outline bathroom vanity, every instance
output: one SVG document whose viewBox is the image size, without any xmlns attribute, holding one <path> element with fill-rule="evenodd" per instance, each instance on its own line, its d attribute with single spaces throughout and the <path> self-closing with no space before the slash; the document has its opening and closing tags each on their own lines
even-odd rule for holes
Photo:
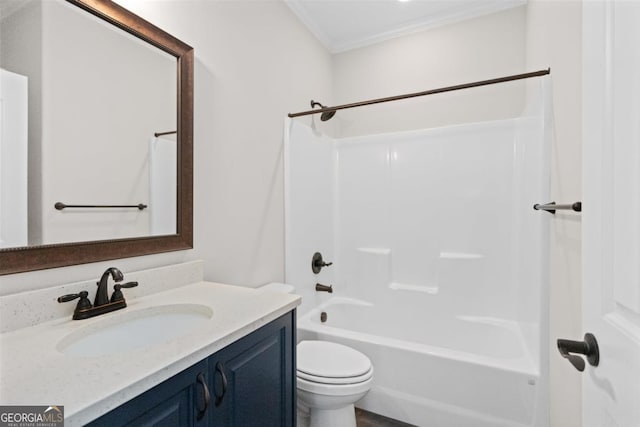
<svg viewBox="0 0 640 427">
<path fill-rule="evenodd" d="M 294 326 L 295 312 L 289 312 L 234 343 L 186 369 L 139 396 L 104 415 L 88 425 L 111 427 L 116 425 L 135 426 L 220 426 L 243 425 L 293 426 L 295 416 L 293 362 L 295 357 Z"/>
<path fill-rule="evenodd" d="M 64 405 L 65 426 L 94 425 L 174 425 L 178 426 L 251 425 L 257 419 L 264 425 L 293 425 L 295 410 L 295 310 L 300 301 L 298 296 L 202 281 L 202 262 L 192 262 L 173 266 L 125 274 L 127 280 L 138 280 L 139 287 L 126 290 L 127 308 L 84 320 L 72 320 L 73 304 L 58 304 L 55 300 L 59 295 L 95 289 L 95 280 L 0 297 L 0 354 L 1 364 L 0 401 L 3 405 Z"/>
</svg>

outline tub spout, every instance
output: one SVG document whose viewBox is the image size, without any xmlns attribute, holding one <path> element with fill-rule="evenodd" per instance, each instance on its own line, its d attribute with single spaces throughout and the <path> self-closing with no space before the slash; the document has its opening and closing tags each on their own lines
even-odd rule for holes
<svg viewBox="0 0 640 427">
<path fill-rule="evenodd" d="M 315 287 L 315 290 L 319 292 L 324 292 L 333 293 L 332 285 L 329 285 L 329 286 L 318 283 L 317 283 Z"/>
</svg>

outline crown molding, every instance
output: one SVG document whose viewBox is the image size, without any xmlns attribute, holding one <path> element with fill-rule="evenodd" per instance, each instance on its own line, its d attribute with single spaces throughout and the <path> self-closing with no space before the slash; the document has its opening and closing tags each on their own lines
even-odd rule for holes
<svg viewBox="0 0 640 427">
<path fill-rule="evenodd" d="M 381 33 L 365 37 L 340 41 L 333 41 L 311 16 L 300 0 L 285 0 L 285 2 L 294 13 L 317 39 L 333 54 L 342 53 L 351 50 L 364 47 L 400 37 L 423 31 L 440 27 L 513 8 L 526 5 L 527 0 L 495 0 L 479 2 L 477 6 L 467 7 L 463 10 L 443 13 L 410 21 L 403 25 Z"/>
<path fill-rule="evenodd" d="M 290 9 L 314 36 L 320 41 L 323 46 L 333 53 L 330 48 L 331 44 L 332 44 L 330 38 L 326 34 L 317 24 L 312 18 L 306 8 L 302 7 L 302 2 L 298 0 L 284 0 L 285 3 Z"/>
</svg>

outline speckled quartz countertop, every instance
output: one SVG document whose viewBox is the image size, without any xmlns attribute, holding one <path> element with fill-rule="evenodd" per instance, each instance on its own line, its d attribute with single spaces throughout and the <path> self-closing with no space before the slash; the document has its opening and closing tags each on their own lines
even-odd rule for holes
<svg viewBox="0 0 640 427">
<path fill-rule="evenodd" d="M 64 405 L 66 426 L 82 425 L 106 413 L 291 310 L 301 303 L 298 296 L 208 282 L 199 282 L 129 300 L 127 308 L 86 320 L 71 320 L 70 316 L 10 331 L 0 334 L 0 403 L 4 405 Z M 153 307 L 178 304 L 196 304 L 210 307 L 214 314 L 195 330 L 166 342 L 131 350 L 96 356 L 79 356 L 63 354 L 57 348 L 62 339 L 82 328 L 98 327 L 97 322 L 103 322 L 110 317 L 112 321 L 117 321 L 116 316 Z"/>
</svg>

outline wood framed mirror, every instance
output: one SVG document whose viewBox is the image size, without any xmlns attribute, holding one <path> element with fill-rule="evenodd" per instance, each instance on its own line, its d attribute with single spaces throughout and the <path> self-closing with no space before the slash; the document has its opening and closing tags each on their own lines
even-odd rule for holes
<svg viewBox="0 0 640 427">
<path fill-rule="evenodd" d="M 176 226 L 164 233 L 149 233 L 132 237 L 109 234 L 104 238 L 71 238 L 67 241 L 29 240 L 28 245 L 8 246 L 0 247 L 0 275 L 59 267 L 173 251 L 193 248 L 193 71 L 194 61 L 193 48 L 110 0 L 66 0 L 65 5 L 71 5 L 74 12 L 87 13 L 101 24 L 125 33 L 135 44 L 148 46 L 169 55 L 169 59 L 175 63 L 175 86 L 171 86 L 175 121 L 175 167 L 175 179 L 169 188 L 175 189 L 175 197 L 169 217 Z M 117 159 L 109 159 L 108 151 L 104 162 L 110 163 L 113 175 L 119 174 Z M 51 216 L 56 215 L 53 204 L 47 201 L 43 206 Z M 70 78 L 81 76 L 85 70 L 76 70 Z M 91 38 L 83 32 L 70 37 Z M 81 183 L 83 179 L 82 173 L 77 175 L 76 182 Z M 65 127 L 66 132 L 76 127 L 73 123 Z M 103 83 L 96 78 L 93 84 L 97 87 Z M 120 63 L 119 67 L 126 71 L 127 63 Z M 113 123 L 107 122 L 104 127 L 116 127 Z M 67 159 L 68 166 L 73 167 L 72 159 Z M 157 132 L 173 130 L 160 128 Z M 46 80 L 46 70 L 42 76 Z M 87 140 L 93 136 L 85 135 Z M 37 191 L 46 192 L 47 188 Z M 128 102 L 125 96 L 122 102 Z M 114 222 L 118 216 L 112 216 Z"/>
</svg>

